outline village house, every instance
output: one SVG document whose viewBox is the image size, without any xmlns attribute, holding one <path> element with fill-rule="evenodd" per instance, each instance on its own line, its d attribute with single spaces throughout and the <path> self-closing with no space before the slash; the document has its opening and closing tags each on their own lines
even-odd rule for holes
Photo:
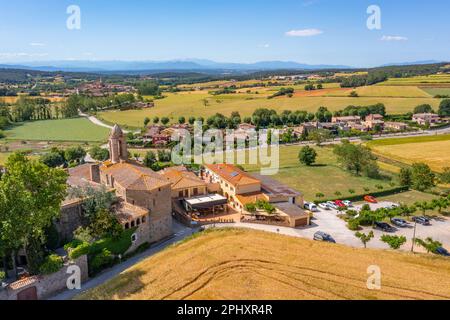
<svg viewBox="0 0 450 320">
<path fill-rule="evenodd" d="M 400 122 L 386 122 L 384 126 L 385 129 L 393 130 L 398 131 L 403 131 L 408 129 L 408 125 L 406 123 Z"/>
<path fill-rule="evenodd" d="M 366 129 L 371 130 L 376 129 L 377 127 L 381 129 L 381 131 L 384 127 L 384 116 L 383 116 L 379 114 L 369 114 L 365 119 L 364 126 L 365 124 Z"/>
<path fill-rule="evenodd" d="M 361 117 L 359 116 L 340 116 L 336 117 L 332 117 L 332 123 L 339 123 L 348 124 L 352 123 L 359 124 L 361 123 Z"/>
<path fill-rule="evenodd" d="M 251 175 L 232 165 L 228 164 L 214 164 L 210 165 L 205 165 L 205 169 L 202 175 L 204 180 L 208 183 L 219 185 L 221 192 L 228 201 L 230 207 L 244 215 L 254 216 L 245 211 L 246 205 L 254 203 L 258 201 L 265 201 L 271 203 L 275 206 L 278 215 L 284 217 L 288 225 L 292 227 L 305 226 L 309 224 L 309 214 L 303 210 L 304 201 L 302 194 L 268 177 Z"/>
<path fill-rule="evenodd" d="M 208 194 L 207 183 L 200 178 L 194 173 L 188 170 L 183 166 L 179 166 L 177 167 L 169 167 L 159 173 L 171 181 L 172 187 L 172 198 L 190 198 Z"/>
<path fill-rule="evenodd" d="M 242 123 L 238 125 L 237 129 L 240 130 L 256 130 L 256 126 L 255 126 L 251 124 L 246 123 Z"/>
<path fill-rule="evenodd" d="M 412 121 L 415 122 L 420 125 L 424 125 L 431 124 L 429 125 L 440 123 L 441 121 L 439 115 L 431 113 L 422 113 L 420 114 L 414 114 L 412 118 Z"/>
</svg>

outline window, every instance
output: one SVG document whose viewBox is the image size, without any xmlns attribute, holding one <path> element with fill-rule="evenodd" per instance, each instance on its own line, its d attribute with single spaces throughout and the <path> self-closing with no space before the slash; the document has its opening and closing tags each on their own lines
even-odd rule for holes
<svg viewBox="0 0 450 320">
<path fill-rule="evenodd" d="M 183 196 L 183 191 L 179 191 L 179 198 L 182 198 Z"/>
<path fill-rule="evenodd" d="M 157 206 L 156 205 L 156 201 L 157 200 L 153 199 L 153 207 Z"/>
<path fill-rule="evenodd" d="M 146 218 L 144 215 L 142 218 L 142 223 L 145 223 L 146 222 Z"/>
<path fill-rule="evenodd" d="M 136 243 L 138 239 L 138 238 L 137 234 L 133 234 L 131 237 L 131 241 L 134 243 Z"/>
<path fill-rule="evenodd" d="M 125 229 L 129 229 L 130 227 L 129 223 L 126 223 L 125 225 Z"/>
<path fill-rule="evenodd" d="M 139 226 L 141 223 L 140 219 L 138 218 L 136 221 L 136 225 Z"/>
<path fill-rule="evenodd" d="M 197 196 L 199 192 L 198 193 L 198 188 L 194 188 L 194 192 L 193 190 L 194 196 Z"/>
<path fill-rule="evenodd" d="M 135 227 L 135 221 L 132 221 L 131 224 L 131 228 Z"/>
</svg>

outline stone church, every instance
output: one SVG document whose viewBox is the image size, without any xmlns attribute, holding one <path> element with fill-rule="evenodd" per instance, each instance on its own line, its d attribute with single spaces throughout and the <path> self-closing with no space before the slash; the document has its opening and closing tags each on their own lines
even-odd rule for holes
<svg viewBox="0 0 450 320">
<path fill-rule="evenodd" d="M 96 188 L 106 187 L 110 191 L 115 193 L 119 201 L 113 208 L 118 220 L 125 229 L 136 228 L 136 232 L 133 236 L 133 246 L 130 251 L 136 249 L 140 244 L 157 242 L 172 235 L 172 183 L 169 178 L 129 159 L 125 135 L 119 126 L 115 125 L 111 132 L 109 139 L 109 145 L 110 159 L 104 162 L 93 164 L 86 164 L 70 169 L 68 183 L 72 187 L 82 187 L 90 186 Z M 68 199 L 63 203 L 61 216 L 56 224 L 61 237 L 66 239 L 71 238 L 73 231 L 83 224 L 82 199 Z"/>
</svg>

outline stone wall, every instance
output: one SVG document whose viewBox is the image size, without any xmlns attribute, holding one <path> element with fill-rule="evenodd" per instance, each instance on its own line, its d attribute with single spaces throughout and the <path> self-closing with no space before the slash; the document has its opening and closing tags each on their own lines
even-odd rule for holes
<svg viewBox="0 0 450 320">
<path fill-rule="evenodd" d="M 71 203 L 63 205 L 61 209 L 61 214 L 59 218 L 54 223 L 59 235 L 61 240 L 70 241 L 73 239 L 73 234 L 76 229 L 83 225 L 82 202 L 80 201 L 75 201 Z"/>
<path fill-rule="evenodd" d="M 40 301 L 51 297 L 54 295 L 67 289 L 67 279 L 73 274 L 68 274 L 67 271 L 70 266 L 77 265 L 81 271 L 81 283 L 87 282 L 88 276 L 88 260 L 86 255 L 73 261 L 66 263 L 62 269 L 54 274 L 42 276 L 37 276 L 18 281 L 9 285 L 6 289 L 0 290 L 0 300 L 17 300 L 19 294 L 31 288 L 36 288 L 37 297 Z"/>
</svg>

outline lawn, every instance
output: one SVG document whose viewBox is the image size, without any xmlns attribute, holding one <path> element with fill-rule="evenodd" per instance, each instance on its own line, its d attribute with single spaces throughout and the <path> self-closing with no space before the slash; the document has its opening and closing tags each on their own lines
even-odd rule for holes
<svg viewBox="0 0 450 320">
<path fill-rule="evenodd" d="M 441 172 L 446 167 L 450 167 L 450 135 L 444 135 L 440 136 L 435 136 L 415 138 L 399 139 L 381 140 L 368 143 L 374 151 L 382 156 L 410 165 L 417 162 L 423 162 L 429 165 L 434 171 Z"/>
<path fill-rule="evenodd" d="M 95 125 L 85 118 L 77 118 L 75 119 L 49 120 L 41 121 L 27 122 L 16 126 L 6 131 L 8 141 L 9 140 L 19 140 L 42 141 L 78 141 L 97 142 L 104 141 L 108 138 L 109 129 Z"/>
<path fill-rule="evenodd" d="M 450 96 L 450 84 L 449 87 L 446 88 L 442 87 L 431 87 L 427 88 L 427 87 L 422 88 L 422 90 L 426 92 L 433 97 L 437 95 L 446 95 Z"/>
<path fill-rule="evenodd" d="M 201 91 L 177 93 L 165 93 L 166 98 L 155 101 L 155 107 L 150 109 L 122 111 L 110 111 L 99 113 L 99 117 L 110 123 L 116 123 L 133 127 L 142 127 L 145 117 L 152 118 L 156 116 L 161 117 L 168 116 L 172 122 L 176 122 L 179 116 L 209 117 L 218 112 L 228 116 L 234 111 L 239 111 L 242 116 L 249 116 L 258 108 L 271 108 L 281 112 L 285 110 L 302 110 L 312 112 L 316 112 L 319 107 L 324 106 L 331 111 L 341 110 L 350 105 L 369 105 L 379 103 L 384 103 L 389 114 L 400 114 L 411 112 L 417 105 L 427 103 L 438 109 L 440 100 L 425 96 L 408 98 L 400 97 L 366 97 L 352 98 L 345 96 L 326 96 L 334 94 L 341 94 L 342 90 L 338 88 L 321 90 L 307 94 L 300 89 L 292 98 L 286 97 L 281 97 L 273 99 L 266 99 L 272 93 L 267 91 L 248 94 L 242 93 L 214 96 L 210 95 L 205 91 Z"/>
<path fill-rule="evenodd" d="M 438 198 L 439 197 L 434 196 L 434 195 L 417 191 L 413 190 L 401 193 L 377 198 L 380 201 L 388 201 L 397 203 L 401 203 L 409 205 L 412 205 L 417 202 L 426 201 L 430 202 L 431 201 Z"/>
<path fill-rule="evenodd" d="M 301 146 L 282 146 L 280 149 L 280 170 L 273 178 L 282 182 L 303 193 L 307 201 L 316 200 L 316 193 L 323 193 L 327 199 L 332 198 L 336 198 L 335 192 L 341 192 L 343 198 L 355 195 L 363 195 L 372 192 L 380 191 L 377 186 L 383 186 L 384 190 L 393 189 L 389 181 L 372 179 L 364 177 L 358 177 L 351 174 L 340 168 L 333 153 L 333 149 L 329 147 L 315 148 L 318 154 L 317 165 L 308 167 L 300 164 L 298 160 L 298 156 Z M 244 168 L 249 171 L 259 172 L 260 165 L 244 165 Z M 356 191 L 354 195 L 350 190 Z M 369 192 L 364 189 L 368 188 Z"/>
<path fill-rule="evenodd" d="M 85 300 L 266 300 L 357 300 L 450 299 L 450 265 L 447 259 L 428 255 L 383 250 L 357 249 L 335 244 L 329 244 L 257 231 L 229 229 L 219 229 L 198 234 L 135 265 L 109 281 L 75 298 Z M 382 273 L 382 286 L 380 290 L 367 290 L 367 268 L 372 265 L 380 266 Z"/>
<path fill-rule="evenodd" d="M 433 96 L 421 89 L 416 86 L 404 86 L 400 87 L 396 86 L 365 86 L 367 87 L 362 87 L 355 90 L 360 97 L 389 97 L 398 98 L 402 97 L 409 98 L 429 98 Z"/>
</svg>

